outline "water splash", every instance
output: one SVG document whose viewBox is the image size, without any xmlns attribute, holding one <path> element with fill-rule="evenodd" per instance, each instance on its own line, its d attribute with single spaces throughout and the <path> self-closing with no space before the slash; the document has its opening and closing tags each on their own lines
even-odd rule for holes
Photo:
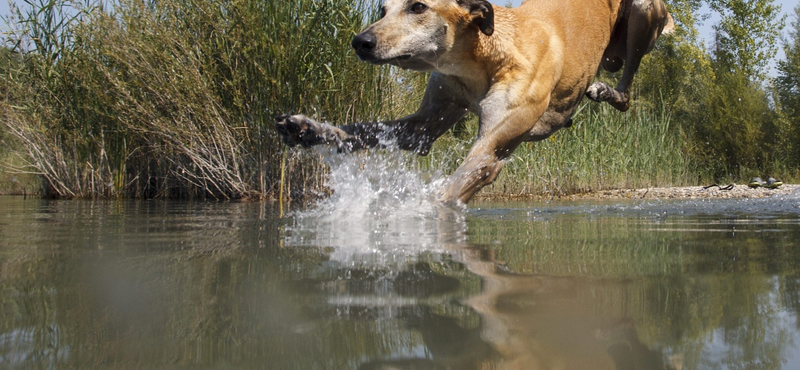
<svg viewBox="0 0 800 370">
<path fill-rule="evenodd" d="M 291 214 L 291 223 L 285 231 L 284 242 L 286 246 L 309 246 L 333 248 L 331 258 L 341 261 L 357 260 L 384 263 L 399 259 L 406 262 L 423 252 L 441 252 L 446 244 L 461 243 L 466 240 L 466 226 L 463 209 L 447 207 L 436 200 L 445 176 L 439 172 L 425 172 L 420 170 L 411 154 L 397 150 L 380 150 L 346 155 L 323 152 L 324 161 L 330 166 L 330 172 L 326 185 L 333 191 L 333 195 L 319 202 L 313 209 Z"/>
</svg>

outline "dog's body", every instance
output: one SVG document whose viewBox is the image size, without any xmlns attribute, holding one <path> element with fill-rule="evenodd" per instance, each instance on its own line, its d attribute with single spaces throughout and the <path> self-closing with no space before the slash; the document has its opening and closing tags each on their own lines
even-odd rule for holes
<svg viewBox="0 0 800 370">
<path fill-rule="evenodd" d="M 607 101 L 620 110 L 627 110 L 630 83 L 642 57 L 649 51 L 662 31 L 672 29 L 672 19 L 661 0 L 528 0 L 515 9 L 493 7 L 487 0 L 386 0 L 382 9 L 383 17 L 354 38 L 353 45 L 360 59 L 376 64 L 393 64 L 404 68 L 433 72 L 420 107 L 416 113 L 400 119 L 381 123 L 358 123 L 338 127 L 316 122 L 302 115 L 278 117 L 278 130 L 288 145 L 334 144 L 344 151 L 380 145 L 381 139 L 391 139 L 400 147 L 426 155 L 435 141 L 470 110 L 480 116 L 479 136 L 464 162 L 448 180 L 440 196 L 444 202 L 467 202 L 481 188 L 493 182 L 503 166 L 504 161 L 522 142 L 543 140 L 559 129 L 571 125 L 571 118 L 584 94 L 597 101 Z M 613 89 L 602 83 L 591 84 L 599 65 L 611 71 L 619 70 L 624 61 L 625 68 L 619 87 Z"/>
</svg>

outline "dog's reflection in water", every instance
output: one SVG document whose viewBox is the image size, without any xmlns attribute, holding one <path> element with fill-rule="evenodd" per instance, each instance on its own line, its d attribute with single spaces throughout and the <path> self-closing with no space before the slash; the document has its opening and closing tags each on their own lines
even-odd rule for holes
<svg viewBox="0 0 800 370">
<path fill-rule="evenodd" d="M 462 302 L 478 315 L 477 324 L 470 327 L 457 318 L 435 313 L 429 306 L 418 306 L 401 310 L 400 317 L 409 328 L 420 333 L 427 351 L 425 358 L 406 358 L 368 361 L 360 366 L 360 370 L 417 369 L 524 369 L 531 370 L 560 369 L 574 369 L 653 370 L 682 368 L 680 355 L 666 358 L 662 354 L 647 347 L 640 339 L 632 321 L 622 313 L 597 313 L 591 301 L 620 297 L 629 283 L 624 281 L 607 281 L 599 282 L 581 278 L 523 275 L 511 273 L 501 264 L 494 261 L 492 252 L 485 249 L 467 247 L 456 253 L 468 270 L 482 278 L 482 291 Z M 422 264 L 417 264 L 416 271 L 427 270 Z"/>
</svg>

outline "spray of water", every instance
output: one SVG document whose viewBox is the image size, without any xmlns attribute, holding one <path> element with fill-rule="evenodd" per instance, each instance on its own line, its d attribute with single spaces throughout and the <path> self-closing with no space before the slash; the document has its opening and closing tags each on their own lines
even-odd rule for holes
<svg viewBox="0 0 800 370">
<path fill-rule="evenodd" d="M 288 246 L 332 247 L 332 259 L 342 261 L 357 260 L 361 262 L 392 263 L 386 259 L 408 260 L 425 251 L 440 252 L 445 245 L 464 242 L 466 233 L 464 210 L 445 206 L 437 201 L 437 196 L 445 177 L 440 172 L 426 173 L 419 170 L 411 154 L 397 150 L 382 150 L 345 155 L 327 152 L 321 154 L 330 167 L 330 174 L 326 185 L 333 191 L 333 195 L 321 201 L 313 209 L 291 214 L 291 223 L 284 234 L 284 242 Z"/>
</svg>

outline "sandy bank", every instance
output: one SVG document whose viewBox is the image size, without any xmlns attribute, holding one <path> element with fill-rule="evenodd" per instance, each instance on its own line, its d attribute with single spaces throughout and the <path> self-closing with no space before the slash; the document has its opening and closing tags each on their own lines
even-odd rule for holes
<svg viewBox="0 0 800 370">
<path fill-rule="evenodd" d="M 725 184 L 721 187 L 717 186 L 713 186 L 708 188 L 701 186 L 679 187 L 662 187 L 638 189 L 626 189 L 608 190 L 570 195 L 559 197 L 561 199 L 669 199 L 696 199 L 719 198 L 763 198 L 781 195 L 796 194 L 800 195 L 800 185 L 791 185 L 787 184 L 775 189 L 757 188 L 753 189 L 745 185 L 735 185 L 729 190 L 724 190 Z"/>
</svg>

